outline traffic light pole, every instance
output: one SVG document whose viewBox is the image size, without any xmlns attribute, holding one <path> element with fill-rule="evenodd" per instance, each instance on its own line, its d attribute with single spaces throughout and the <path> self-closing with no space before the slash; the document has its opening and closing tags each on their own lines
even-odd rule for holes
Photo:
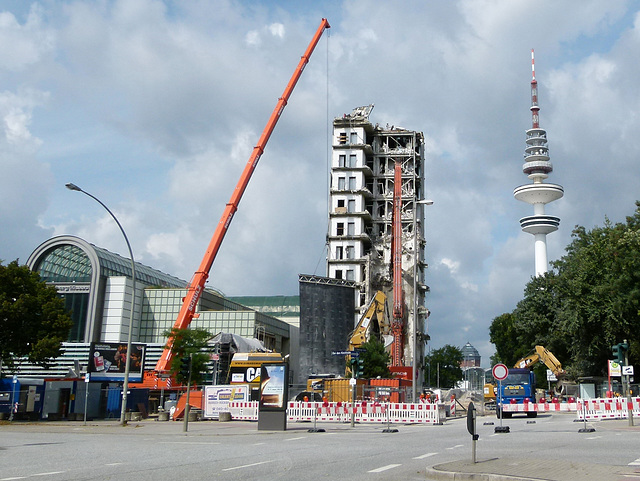
<svg viewBox="0 0 640 481">
<path fill-rule="evenodd" d="M 351 427 L 353 428 L 355 425 L 355 413 L 356 391 L 356 376 L 357 362 L 352 364 L 352 377 L 350 381 L 352 389 L 352 398 L 351 421 Z"/>
<path fill-rule="evenodd" d="M 628 426 L 634 426 L 633 411 L 633 405 L 631 396 L 630 381 L 630 375 L 628 374 L 622 378 L 626 378 L 626 394 L 627 400 L 628 422 Z M 628 353 L 628 348 L 624 351 L 625 362 L 625 366 L 629 366 Z M 629 346 L 626 338 L 624 341 L 624 345 Z"/>
</svg>

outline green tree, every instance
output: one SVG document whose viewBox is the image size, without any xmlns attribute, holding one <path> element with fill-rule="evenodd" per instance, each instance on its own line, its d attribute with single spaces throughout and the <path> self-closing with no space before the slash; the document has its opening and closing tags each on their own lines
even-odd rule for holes
<svg viewBox="0 0 640 481">
<path fill-rule="evenodd" d="M 26 357 L 31 362 L 46 368 L 50 365 L 51 360 L 61 354 L 61 342 L 67 340 L 72 323 L 69 313 L 65 311 L 64 301 L 58 297 L 56 289 L 43 282 L 38 274 L 32 271 L 26 266 L 20 266 L 16 260 L 5 266 L 0 261 L 0 362 L 2 367 L 14 373 L 18 358 Z"/>
<path fill-rule="evenodd" d="M 169 331 L 162 332 L 164 336 L 173 337 L 173 344 L 172 348 L 173 356 L 170 365 L 170 371 L 173 377 L 183 384 L 187 384 L 188 380 L 180 374 L 180 370 L 182 358 L 191 356 L 191 380 L 192 384 L 201 384 L 204 380 L 205 376 L 208 371 L 208 362 L 210 357 L 207 353 L 200 352 L 207 347 L 207 342 L 212 336 L 207 330 L 200 328 L 188 329 L 177 329 L 173 328 Z"/>
<path fill-rule="evenodd" d="M 368 379 L 380 377 L 383 378 L 391 378 L 391 373 L 388 366 L 390 362 L 390 355 L 385 349 L 384 344 L 373 336 L 361 346 L 360 358 L 363 362 L 363 377 Z"/>
<path fill-rule="evenodd" d="M 551 264 L 553 269 L 544 276 L 532 278 L 525 288 L 524 297 L 513 312 L 496 317 L 493 321 L 490 330 L 491 341 L 496 347 L 496 357 L 507 363 L 521 357 L 536 345 L 542 345 L 554 353 L 572 377 L 587 375 L 602 375 L 606 373 L 607 361 L 611 356 L 611 346 L 627 339 L 630 345 L 629 355 L 632 366 L 640 361 L 640 202 L 636 202 L 635 215 L 626 218 L 626 223 L 612 223 L 606 218 L 603 227 L 596 227 L 589 231 L 578 225 L 572 233 L 572 242 L 566 247 L 564 256 Z"/>
<path fill-rule="evenodd" d="M 425 374 L 425 381 L 428 386 L 432 387 L 451 388 L 455 387 L 456 383 L 462 380 L 463 376 L 461 365 L 463 358 L 462 349 L 448 344 L 439 349 L 433 350 L 430 354 L 425 357 L 425 366 L 427 366 Z"/>
</svg>

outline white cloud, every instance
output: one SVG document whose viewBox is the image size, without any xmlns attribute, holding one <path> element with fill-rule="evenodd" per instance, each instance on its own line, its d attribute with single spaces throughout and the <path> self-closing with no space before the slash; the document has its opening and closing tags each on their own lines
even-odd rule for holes
<svg viewBox="0 0 640 481">
<path fill-rule="evenodd" d="M 533 270 L 533 238 L 520 232 L 518 219 L 533 212 L 531 207 L 513 199 L 512 188 L 530 181 L 521 172 L 524 132 L 529 126 L 530 48 L 535 48 L 542 126 L 547 129 L 554 170 L 548 181 L 564 185 L 565 198 L 546 207 L 549 214 L 561 216 L 561 229 L 548 237 L 549 259 L 561 257 L 573 226 L 601 224 L 605 214 L 618 221 L 633 212 L 640 176 L 637 166 L 640 96 L 637 86 L 640 19 L 636 3 L 587 1 L 574 4 L 544 0 L 535 6 L 504 0 L 441 2 L 410 1 L 402 6 L 355 0 L 299 9 L 246 2 L 181 2 L 150 0 L 118 0 L 111 2 L 49 2 L 35 5 L 25 14 L 0 9 L 0 77 L 5 90 L 0 96 L 0 186 L 1 258 L 25 257 L 53 232 L 79 234 L 97 244 L 125 254 L 118 229 L 96 206 L 61 187 L 72 180 L 105 201 L 117 214 L 130 237 L 137 259 L 187 280 L 198 266 L 221 214 L 271 112 L 323 15 L 332 25 L 317 47 L 277 126 L 252 179 L 213 267 L 209 283 L 230 294 L 296 294 L 298 273 L 324 273 L 323 252 L 326 222 L 328 124 L 335 118 L 359 105 L 376 104 L 370 120 L 425 132 L 427 144 L 425 196 L 435 201 L 426 211 L 430 327 L 433 347 L 471 342 L 489 363 L 488 327 L 493 317 L 514 308 Z"/>
</svg>

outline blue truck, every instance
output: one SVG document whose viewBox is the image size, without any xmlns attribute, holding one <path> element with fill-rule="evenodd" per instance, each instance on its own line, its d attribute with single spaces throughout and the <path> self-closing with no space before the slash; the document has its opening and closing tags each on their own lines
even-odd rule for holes
<svg viewBox="0 0 640 481">
<path fill-rule="evenodd" d="M 527 368 L 510 368 L 506 379 L 502 380 L 497 391 L 496 402 L 496 411 L 497 417 L 510 418 L 512 414 L 511 412 L 503 412 L 502 406 L 508 404 L 524 404 L 525 401 L 535 403 L 535 392 L 536 382 L 534 372 Z M 538 412 L 527 412 L 527 417 L 536 417 Z"/>
</svg>

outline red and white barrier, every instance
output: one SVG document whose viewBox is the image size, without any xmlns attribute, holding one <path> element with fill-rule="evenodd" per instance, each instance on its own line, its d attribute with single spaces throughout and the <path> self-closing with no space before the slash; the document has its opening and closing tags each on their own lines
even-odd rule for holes
<svg viewBox="0 0 640 481">
<path fill-rule="evenodd" d="M 258 421 L 258 411 L 259 403 L 254 401 L 252 402 L 229 402 L 229 409 L 231 416 L 233 420 L 243 420 Z"/>
<path fill-rule="evenodd" d="M 627 419 L 630 410 L 634 417 L 640 417 L 640 397 L 633 397 L 629 399 L 620 397 L 621 398 L 603 398 L 579 400 L 578 403 L 577 415 L 579 420 L 620 419 Z"/>
<path fill-rule="evenodd" d="M 540 403 L 526 402 L 522 404 L 515 404 L 506 403 L 501 406 L 504 412 L 518 413 L 541 412 L 576 412 L 578 404 L 575 402 L 564 402 Z"/>
<path fill-rule="evenodd" d="M 412 403 L 387 403 L 383 404 L 362 402 L 357 402 L 354 406 L 350 403 L 289 402 L 287 406 L 287 420 L 292 421 L 302 421 L 345 422 L 350 421 L 352 412 L 356 422 L 364 423 L 368 422 L 379 423 L 420 423 L 439 424 L 441 416 L 440 410 L 436 404 Z M 229 402 L 229 409 L 233 420 L 248 420 L 257 421 L 259 402 Z"/>
</svg>

